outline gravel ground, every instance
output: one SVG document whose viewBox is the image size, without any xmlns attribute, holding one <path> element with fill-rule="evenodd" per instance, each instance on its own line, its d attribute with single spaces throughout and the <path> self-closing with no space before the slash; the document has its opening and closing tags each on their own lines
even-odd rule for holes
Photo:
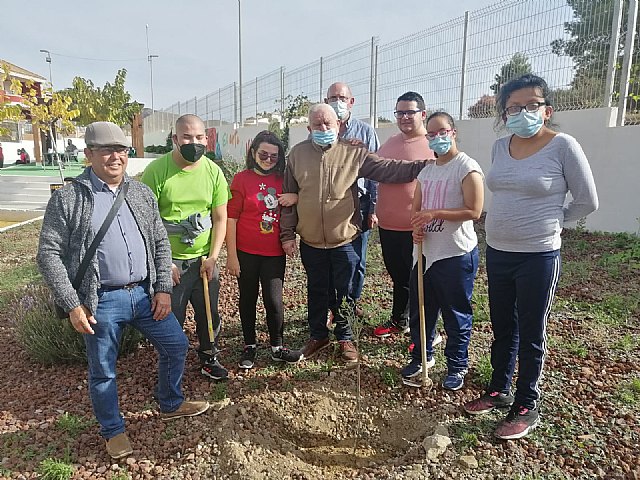
<svg viewBox="0 0 640 480">
<path fill-rule="evenodd" d="M 482 267 L 476 289 L 476 323 L 472 340 L 471 369 L 464 389 L 451 393 L 438 386 L 446 370 L 441 347 L 436 356 L 436 367 L 429 371 L 435 385 L 431 390 L 402 387 L 397 371 L 407 360 L 408 338 L 375 339 L 371 327 L 388 315 L 390 304 L 389 281 L 382 266 L 379 245 L 372 241 L 364 306 L 370 317 L 362 333 L 361 395 L 358 409 L 357 370 L 340 364 L 337 349 L 328 348 L 318 359 L 287 367 L 274 366 L 269 359 L 265 325 L 261 324 L 259 360 L 255 369 L 241 373 L 236 367 L 242 344 L 237 308 L 236 281 L 223 274 L 220 305 L 224 321 L 221 361 L 230 368 L 230 380 L 213 384 L 199 375 L 195 351 L 189 354 L 183 388 L 189 398 L 209 398 L 213 407 L 203 416 L 162 423 L 153 399 L 156 354 L 147 344 L 119 361 L 118 372 L 121 407 L 134 448 L 132 456 L 117 462 L 110 460 L 99 437 L 88 398 L 85 366 L 79 365 L 42 366 L 31 361 L 14 339 L 12 309 L 4 302 L 0 318 L 0 345 L 4 346 L 0 374 L 0 478 L 38 478 L 39 463 L 45 458 L 63 459 L 74 466 L 73 478 L 278 479 L 419 479 L 423 478 L 490 479 L 586 478 L 640 479 L 640 427 L 636 413 L 640 398 L 640 323 L 639 318 L 640 262 L 618 236 L 565 232 L 564 274 L 549 327 L 549 354 L 546 362 L 541 426 L 525 439 L 509 442 L 498 441 L 491 435 L 501 413 L 470 419 L 459 406 L 480 394 L 487 367 L 491 330 L 486 317 L 486 280 Z M 285 299 L 287 308 L 286 343 L 297 347 L 306 340 L 304 275 L 298 258 L 288 265 Z M 14 271 L 32 263 L 34 254 L 4 256 L 11 245 L 30 248 L 17 231 L 0 239 L 0 252 Z M 186 325 L 190 339 L 196 342 L 191 320 Z M 0 282 L 0 295 L 10 287 Z"/>
</svg>

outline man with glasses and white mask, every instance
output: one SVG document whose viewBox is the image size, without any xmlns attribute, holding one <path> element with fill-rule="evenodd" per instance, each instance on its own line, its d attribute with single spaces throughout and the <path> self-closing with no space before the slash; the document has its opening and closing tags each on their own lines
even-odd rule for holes
<svg viewBox="0 0 640 480">
<path fill-rule="evenodd" d="M 363 290 L 366 267 L 366 259 L 368 240 L 372 229 L 377 225 L 378 221 L 375 211 L 377 196 L 377 182 L 360 177 L 357 182 L 359 203 L 362 218 L 361 233 L 353 242 L 354 250 L 359 259 L 355 270 L 349 295 L 354 300 L 356 315 L 361 316 L 365 313 L 358 304 Z M 379 140 L 374 128 L 365 122 L 356 118 L 351 114 L 355 99 L 347 83 L 335 82 L 328 89 L 325 103 L 330 105 L 336 113 L 340 122 L 339 137 L 348 140 L 353 139 L 360 140 L 369 151 L 376 153 L 380 145 Z"/>
<path fill-rule="evenodd" d="M 173 138 L 174 150 L 148 164 L 141 178 L 142 182 L 149 186 L 157 198 L 161 216 L 169 235 L 173 262 L 172 267 L 173 290 L 172 299 L 172 309 L 181 325 L 185 322 L 187 305 L 190 301 L 194 311 L 194 317 L 199 345 L 197 350 L 201 366 L 201 374 L 213 380 L 222 380 L 228 378 L 228 371 L 218 360 L 218 340 L 221 322 L 218 310 L 219 289 L 220 285 L 217 259 L 226 234 L 227 214 L 227 204 L 230 195 L 228 185 L 221 168 L 204 156 L 207 143 L 207 137 L 204 123 L 197 115 L 187 114 L 177 118 Z M 211 310 L 214 341 L 210 340 L 207 319 L 204 288 L 201 275 L 206 273 L 209 281 L 209 301 Z M 202 256 L 208 257 L 202 262 Z"/>
<path fill-rule="evenodd" d="M 383 179 L 378 186 L 378 200 L 376 208 L 381 246 L 385 265 L 393 283 L 393 299 L 391 316 L 388 321 L 374 329 L 374 336 L 385 338 L 395 334 L 409 332 L 409 299 L 410 277 L 413 262 L 412 258 L 413 246 L 411 218 L 411 208 L 416 181 L 400 184 L 385 183 Z M 378 151 L 379 156 L 415 161 L 435 157 L 426 138 L 427 131 L 424 123 L 427 116 L 426 106 L 423 98 L 419 93 L 408 91 L 397 99 L 394 115 L 400 132 L 387 140 Z M 437 334 L 433 345 L 440 343 L 443 338 Z"/>
<path fill-rule="evenodd" d="M 188 341 L 171 309 L 170 295 L 172 290 L 170 245 L 160 216 L 155 198 L 149 188 L 125 174 L 128 161 L 128 141 L 119 127 L 111 122 L 95 122 L 86 128 L 84 153 L 91 165 L 74 180 L 52 194 L 44 216 L 37 256 L 37 263 L 44 279 L 51 290 L 56 304 L 67 314 L 74 329 L 83 335 L 87 353 L 91 402 L 110 456 L 117 459 L 130 455 L 133 450 L 125 430 L 125 423 L 119 408 L 116 380 L 116 364 L 122 332 L 127 325 L 133 326 L 149 339 L 159 353 L 156 395 L 161 411 L 160 417 L 165 420 L 198 415 L 206 411 L 210 405 L 205 401 L 185 401 L 181 388 Z"/>
</svg>

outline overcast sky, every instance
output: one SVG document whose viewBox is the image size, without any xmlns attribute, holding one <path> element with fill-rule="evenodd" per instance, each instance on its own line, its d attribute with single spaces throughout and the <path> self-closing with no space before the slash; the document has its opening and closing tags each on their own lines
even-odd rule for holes
<svg viewBox="0 0 640 480">
<path fill-rule="evenodd" d="M 42 48 L 52 52 L 52 79 L 56 90 L 70 86 L 73 77 L 80 76 L 91 80 L 98 86 L 113 80 L 118 69 L 123 67 L 128 70 L 126 87 L 136 100 L 150 107 L 151 99 L 145 28 L 148 23 L 150 53 L 160 56 L 153 63 L 154 107 L 158 109 L 186 99 L 205 95 L 238 79 L 238 0 L 110 0 L 106 2 L 31 0 L 27 9 L 11 1 L 12 9 L 7 8 L 8 0 L 0 0 L 3 12 L 0 21 L 0 58 L 49 78 L 49 71 Z M 406 0 L 399 2 L 388 0 L 326 0 L 319 2 L 304 0 L 242 0 L 242 36 L 243 78 L 245 82 L 283 66 L 293 69 L 376 36 L 383 44 L 463 15 L 465 10 L 475 10 L 494 4 L 499 0 Z"/>
</svg>

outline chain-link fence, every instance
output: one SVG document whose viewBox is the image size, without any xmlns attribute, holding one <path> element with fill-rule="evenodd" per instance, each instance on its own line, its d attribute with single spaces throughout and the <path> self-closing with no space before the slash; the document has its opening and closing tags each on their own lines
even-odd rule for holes
<svg viewBox="0 0 640 480">
<path fill-rule="evenodd" d="M 283 111 L 292 99 L 302 94 L 312 102 L 322 101 L 330 84 L 336 81 L 348 83 L 356 100 L 352 114 L 374 123 L 390 120 L 398 96 L 409 90 L 421 93 L 429 110 L 443 109 L 460 119 L 490 117 L 495 113 L 495 96 L 505 81 L 530 71 L 545 78 L 554 94 L 556 110 L 565 110 L 618 106 L 618 125 L 640 123 L 640 43 L 638 39 L 638 0 L 505 0 L 381 46 L 376 37 L 300 67 L 290 69 L 283 67 L 244 83 L 241 88 L 235 83 L 219 89 L 202 98 L 191 98 L 154 113 L 145 119 L 145 131 L 168 131 L 178 115 L 195 113 L 212 124 L 250 125 L 281 120 Z"/>
</svg>

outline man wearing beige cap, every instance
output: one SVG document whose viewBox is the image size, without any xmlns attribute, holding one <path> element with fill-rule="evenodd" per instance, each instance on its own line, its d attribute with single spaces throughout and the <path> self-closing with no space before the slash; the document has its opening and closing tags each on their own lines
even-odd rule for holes
<svg viewBox="0 0 640 480">
<path fill-rule="evenodd" d="M 116 381 L 116 362 L 122 333 L 127 324 L 139 330 L 156 347 L 159 356 L 156 395 L 163 420 L 199 415 L 209 409 L 206 401 L 185 401 L 181 387 L 188 341 L 171 310 L 171 257 L 169 241 L 159 213 L 155 197 L 148 187 L 126 175 L 129 143 L 119 126 L 109 122 L 95 122 L 86 128 L 84 153 L 91 165 L 72 182 L 53 193 L 46 210 L 41 231 L 37 259 L 39 268 L 54 297 L 56 305 L 66 312 L 74 329 L 83 335 L 86 347 L 89 371 L 89 391 L 94 411 L 110 457 L 120 458 L 130 455 L 133 451 L 125 430 L 125 424 L 119 408 Z M 103 235 L 94 254 L 91 248 L 94 238 Z M 81 272 L 85 256 L 88 260 L 88 266 Z"/>
</svg>

